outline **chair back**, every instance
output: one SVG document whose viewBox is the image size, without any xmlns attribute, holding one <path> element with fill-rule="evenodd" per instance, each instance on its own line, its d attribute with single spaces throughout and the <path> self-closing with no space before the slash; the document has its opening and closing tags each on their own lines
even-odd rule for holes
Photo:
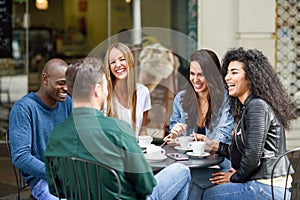
<svg viewBox="0 0 300 200">
<path fill-rule="evenodd" d="M 103 171 L 108 172 L 112 174 L 116 181 L 110 189 L 112 194 L 113 193 L 118 195 L 114 199 L 120 199 L 121 193 L 121 183 L 117 172 L 113 169 L 103 164 L 83 159 L 72 157 L 50 157 L 48 165 L 49 165 L 49 169 L 54 186 L 55 190 L 57 196 L 61 198 L 84 200 L 102 199 L 102 188 L 103 181 L 111 182 L 112 180 L 101 180 L 101 175 Z M 117 185 L 117 187 L 113 186 Z"/>
<path fill-rule="evenodd" d="M 12 164 L 11 152 L 9 136 L 9 131 L 7 128 L 6 135 L 6 143 L 10 160 L 11 161 L 11 165 L 13 169 L 14 174 L 16 182 L 17 191 L 16 198 L 18 200 L 20 200 L 21 196 L 21 192 L 28 187 L 29 187 L 29 184 L 25 183 L 26 182 L 22 179 L 21 172 L 19 169 Z"/>
<path fill-rule="evenodd" d="M 291 198 L 291 199 L 296 200 L 300 199 L 299 188 L 300 190 L 300 147 L 294 149 L 290 150 L 283 154 L 278 157 L 273 166 L 271 177 L 271 181 L 272 197 L 273 200 L 275 199 L 274 192 L 273 184 L 274 174 L 275 170 L 280 166 L 279 163 L 288 157 L 289 161 L 287 171 L 285 184 L 285 188 L 287 188 L 287 185 L 290 180 L 288 180 L 290 176 L 293 179 L 291 191 L 292 191 Z M 286 190 L 284 190 L 284 192 L 281 197 L 278 198 L 286 200 Z M 289 176 L 288 175 L 293 172 L 295 172 Z"/>
</svg>

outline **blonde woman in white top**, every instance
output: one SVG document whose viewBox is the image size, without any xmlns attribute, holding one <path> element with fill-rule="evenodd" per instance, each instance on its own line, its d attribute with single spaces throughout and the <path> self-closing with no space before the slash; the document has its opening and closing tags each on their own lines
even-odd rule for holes
<svg viewBox="0 0 300 200">
<path fill-rule="evenodd" d="M 140 135 L 146 135 L 146 129 L 148 114 L 148 112 L 151 108 L 151 103 L 149 91 L 144 85 L 136 83 L 135 69 L 135 65 L 133 56 L 129 48 L 125 44 L 119 43 L 113 43 L 108 49 L 105 56 L 106 74 L 108 81 L 108 90 L 109 92 L 105 110 L 107 116 L 118 118 L 128 122 L 131 125 L 135 132 L 136 137 Z"/>
</svg>

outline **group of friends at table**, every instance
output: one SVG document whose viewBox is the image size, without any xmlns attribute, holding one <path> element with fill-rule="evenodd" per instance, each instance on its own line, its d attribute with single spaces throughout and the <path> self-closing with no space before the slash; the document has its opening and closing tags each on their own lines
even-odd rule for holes
<svg viewBox="0 0 300 200">
<path fill-rule="evenodd" d="M 137 142 L 137 136 L 147 134 L 147 127 L 151 102 L 148 87 L 136 82 L 135 65 L 133 54 L 127 46 L 121 43 L 114 43 L 107 50 L 104 60 L 92 56 L 77 60 L 69 65 L 59 58 L 50 59 L 44 66 L 41 76 L 41 84 L 38 91 L 29 93 L 15 103 L 11 110 L 9 118 L 9 132 L 12 160 L 13 164 L 22 171 L 22 177 L 30 186 L 32 194 L 36 199 L 58 199 L 54 194 L 53 180 L 50 178 L 48 162 L 54 156 L 78 157 L 102 163 L 115 169 L 120 177 L 122 186 L 121 199 L 206 199 L 254 199 L 257 195 L 262 199 L 271 199 L 271 172 L 273 164 L 278 156 L 286 151 L 285 130 L 289 130 L 290 122 L 296 118 L 295 106 L 288 96 L 268 59 L 257 49 L 233 48 L 227 51 L 221 62 L 213 51 L 206 49 L 199 49 L 191 55 L 187 83 L 182 90 L 177 93 L 174 99 L 169 134 L 163 139 L 171 144 L 176 137 L 187 135 L 206 142 L 206 151 L 223 156 L 225 160 L 215 168 L 190 169 L 182 163 L 174 163 L 166 167 L 154 175 Z M 285 188 L 286 165 L 289 161 L 285 159 L 280 170 L 275 171 L 275 197 L 286 190 L 290 197 L 289 188 Z M 117 194 L 108 186 L 112 178 L 108 171 L 102 181 L 106 183 L 102 191 L 102 199 L 115 199 Z M 95 195 L 92 199 L 99 199 Z"/>
</svg>

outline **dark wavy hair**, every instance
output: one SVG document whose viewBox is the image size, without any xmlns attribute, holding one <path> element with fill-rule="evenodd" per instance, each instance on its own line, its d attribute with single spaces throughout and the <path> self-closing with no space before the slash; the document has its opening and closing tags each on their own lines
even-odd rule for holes
<svg viewBox="0 0 300 200">
<path fill-rule="evenodd" d="M 221 71 L 224 81 L 227 74 L 229 64 L 233 61 L 237 61 L 243 64 L 245 72 L 246 80 L 249 81 L 251 93 L 259 97 L 267 102 L 273 109 L 276 115 L 280 120 L 285 128 L 289 130 L 290 120 L 296 119 L 296 107 L 289 97 L 268 59 L 263 55 L 261 51 L 254 49 L 245 50 L 244 48 L 240 47 L 231 49 L 226 53 L 222 61 L 222 71 Z M 243 106 L 237 97 L 230 96 L 230 103 L 231 111 L 234 115 L 235 121 L 240 118 Z"/>
<path fill-rule="evenodd" d="M 208 112 L 205 117 L 205 127 L 210 128 L 212 122 L 216 120 L 219 108 L 220 108 L 224 98 L 224 85 L 220 71 L 221 65 L 217 56 L 213 51 L 206 49 L 202 49 L 195 52 L 191 55 L 190 62 L 195 61 L 199 63 L 203 72 L 204 77 L 205 77 L 209 92 L 208 101 L 209 105 Z M 189 72 L 186 77 L 187 81 L 188 80 L 184 87 L 185 92 L 182 96 L 182 101 L 181 103 L 184 111 L 187 112 L 187 117 L 186 122 L 189 127 L 194 128 L 197 121 L 198 115 L 198 102 L 197 95 L 190 80 L 189 76 Z"/>
</svg>

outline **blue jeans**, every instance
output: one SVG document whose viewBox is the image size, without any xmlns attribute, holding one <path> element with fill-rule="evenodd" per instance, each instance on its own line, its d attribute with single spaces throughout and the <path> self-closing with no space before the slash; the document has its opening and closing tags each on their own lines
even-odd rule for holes
<svg viewBox="0 0 300 200">
<path fill-rule="evenodd" d="M 204 190 L 215 185 L 208 179 L 212 177 L 211 173 L 212 174 L 218 172 L 223 171 L 227 172 L 229 170 L 227 169 L 222 169 L 206 168 L 203 168 L 199 169 L 192 169 L 191 172 L 192 179 L 190 184 L 189 189 L 188 199 L 191 200 L 199 200 L 203 194 Z"/>
<path fill-rule="evenodd" d="M 58 197 L 52 195 L 51 193 L 50 195 L 48 184 L 46 180 L 42 179 L 41 179 L 34 187 L 31 192 L 32 192 L 33 197 L 38 200 L 57 200 L 60 198 L 56 198 Z"/>
<path fill-rule="evenodd" d="M 219 165 L 221 169 L 211 168 L 200 168 L 192 169 L 191 172 L 192 179 L 189 188 L 189 192 L 188 199 L 191 200 L 198 200 L 200 199 L 202 195 L 204 190 L 215 185 L 208 179 L 212 177 L 211 173 L 212 174 L 221 171 L 226 172 L 231 168 L 231 164 L 229 160 L 225 158 L 224 162 L 223 162 Z"/>
<path fill-rule="evenodd" d="M 271 186 L 269 185 L 263 184 L 256 181 L 249 181 L 245 183 L 227 183 L 214 186 L 205 190 L 203 194 L 203 199 L 208 200 L 222 199 L 223 200 L 241 200 L 239 199 L 248 200 L 267 200 L 272 199 Z M 279 187 L 274 187 L 275 199 L 278 200 L 284 199 L 282 198 L 285 188 Z M 288 188 L 287 190 L 287 195 L 286 199 L 290 199 L 291 194 Z"/>
<path fill-rule="evenodd" d="M 152 194 L 148 196 L 147 200 L 170 200 L 175 199 L 182 200 L 186 200 L 188 195 L 189 184 L 191 179 L 190 171 L 188 167 L 182 164 L 178 163 L 173 163 L 175 164 L 170 165 L 162 170 L 157 174 L 155 176 L 156 182 L 157 180 L 157 184 L 153 189 Z"/>
</svg>

